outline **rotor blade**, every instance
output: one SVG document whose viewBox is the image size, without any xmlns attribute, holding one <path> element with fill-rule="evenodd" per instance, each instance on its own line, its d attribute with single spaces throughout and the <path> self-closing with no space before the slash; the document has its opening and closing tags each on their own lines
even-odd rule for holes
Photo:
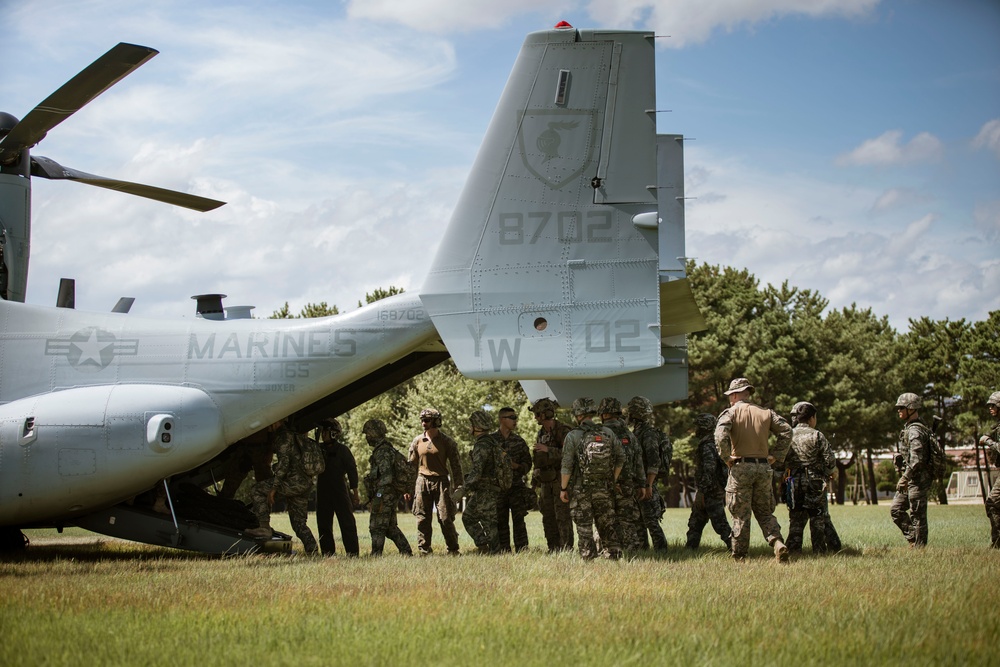
<svg viewBox="0 0 1000 667">
<path fill-rule="evenodd" d="M 66 167 L 48 158 L 32 155 L 31 175 L 53 180 L 71 180 L 146 198 L 203 212 L 211 211 L 225 204 L 224 202 L 152 186 L 98 176 Z"/>
<path fill-rule="evenodd" d="M 158 53 L 154 48 L 124 43 L 119 43 L 67 82 L 28 113 L 0 142 L 0 162 L 7 162 L 15 158 L 25 149 L 33 146 L 44 137 L 46 133 Z"/>
</svg>

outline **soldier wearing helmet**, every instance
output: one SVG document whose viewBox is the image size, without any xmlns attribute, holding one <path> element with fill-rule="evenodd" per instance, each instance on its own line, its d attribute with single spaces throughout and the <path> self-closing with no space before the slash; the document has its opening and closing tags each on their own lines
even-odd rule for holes
<svg viewBox="0 0 1000 667">
<path fill-rule="evenodd" d="M 716 427 L 715 438 L 722 460 L 731 468 L 726 488 L 728 509 L 732 515 L 732 557 L 739 562 L 746 559 L 750 539 L 749 520 L 754 516 L 779 562 L 788 562 L 788 550 L 782 538 L 780 526 L 773 513 L 775 504 L 772 488 L 772 464 L 783 462 L 792 440 L 792 430 L 788 422 L 773 411 L 753 404 L 749 400 L 754 388 L 747 378 L 735 378 L 725 393 L 729 397 L 730 407 L 721 413 Z M 775 446 L 769 446 L 769 435 L 777 436 Z"/>
<path fill-rule="evenodd" d="M 389 537 L 402 555 L 412 555 L 412 549 L 405 535 L 398 526 L 396 513 L 400 495 L 394 484 L 396 474 L 395 459 L 403 457 L 386 437 L 387 431 L 386 425 L 380 419 L 370 419 L 363 425 L 362 430 L 367 442 L 373 449 L 369 459 L 370 472 L 364 479 L 370 502 L 370 517 L 369 526 L 372 544 L 370 553 L 374 556 L 382 556 L 385 540 Z"/>
<path fill-rule="evenodd" d="M 988 411 L 995 422 L 989 433 L 981 436 L 979 443 L 987 452 L 987 456 L 995 467 L 1000 461 L 1000 391 L 992 393 L 987 402 Z M 991 526 L 991 548 L 1000 548 L 1000 475 L 997 475 L 991 490 L 986 500 L 986 510 Z"/>
<path fill-rule="evenodd" d="M 629 425 L 642 456 L 645 478 L 643 482 L 644 490 L 639 502 L 643 523 L 655 551 L 667 551 L 667 541 L 660 522 L 665 510 L 665 505 L 656 487 L 655 481 L 661 473 L 666 474 L 670 465 L 670 460 L 663 461 L 663 456 L 672 454 L 672 446 L 666 435 L 654 425 L 653 405 L 648 398 L 636 395 L 630 399 L 626 408 Z"/>
<path fill-rule="evenodd" d="M 555 419 L 555 412 L 559 404 L 551 398 L 543 397 L 532 403 L 531 409 L 539 428 L 532 450 L 532 458 L 534 469 L 531 480 L 532 487 L 538 489 L 539 497 L 538 503 L 549 553 L 564 550 L 572 550 L 574 544 L 572 519 L 568 505 L 560 501 L 560 472 L 562 460 L 564 439 L 573 427 Z"/>
<path fill-rule="evenodd" d="M 498 507 L 501 494 L 499 465 L 510 467 L 509 458 L 503 453 L 501 444 L 492 433 L 494 426 L 493 419 L 484 410 L 476 410 L 469 417 L 470 429 L 474 442 L 470 455 L 471 465 L 465 479 L 467 502 L 463 515 L 463 524 L 476 545 L 479 554 L 490 554 L 499 552 L 498 529 Z"/>
<path fill-rule="evenodd" d="M 642 454 L 635 436 L 622 421 L 622 404 L 616 397 L 605 397 L 600 402 L 597 413 L 601 418 L 602 425 L 611 430 L 621 442 L 624 456 L 624 466 L 614 493 L 616 525 L 624 549 L 632 551 L 640 551 L 649 547 L 640 508 L 639 500 L 645 498 L 646 477 Z"/>
<path fill-rule="evenodd" d="M 518 418 L 517 412 L 511 407 L 505 406 L 499 410 L 498 416 L 499 428 L 493 434 L 511 461 L 512 473 L 512 483 L 510 489 L 501 495 L 498 507 L 498 543 L 500 552 L 511 552 L 511 532 L 513 532 L 513 546 L 515 551 L 520 552 L 528 549 L 528 536 L 525 518 L 528 512 L 537 506 L 537 497 L 534 491 L 527 486 L 525 477 L 532 467 L 532 455 L 527 443 L 516 431 Z"/>
<path fill-rule="evenodd" d="M 791 413 L 793 429 L 793 442 L 785 461 L 786 473 L 786 483 L 789 487 L 789 529 L 787 546 L 791 552 L 802 552 L 805 525 L 809 524 L 813 553 L 826 553 L 828 549 L 826 521 L 826 483 L 836 468 L 836 460 L 831 445 L 822 432 L 816 430 L 817 411 L 814 405 L 808 402 L 799 402 L 794 405 Z"/>
<path fill-rule="evenodd" d="M 896 463 L 900 476 L 890 510 L 891 517 L 912 547 L 926 547 L 928 536 L 927 503 L 933 476 L 931 469 L 931 431 L 918 417 L 922 401 L 917 394 L 909 392 L 900 395 L 894 406 L 898 417 L 905 422 L 899 438 Z"/>
<path fill-rule="evenodd" d="M 326 463 L 324 471 L 317 477 L 316 512 L 319 546 L 324 556 L 332 556 L 337 552 L 333 531 L 333 517 L 337 518 L 345 550 L 348 556 L 355 557 L 359 555 L 359 543 L 354 508 L 361 505 L 358 490 L 358 474 L 356 460 L 350 449 L 342 439 L 342 428 L 338 419 L 328 418 L 319 423 L 318 432 Z"/>
<path fill-rule="evenodd" d="M 459 553 L 458 535 L 455 526 L 455 499 L 460 499 L 464 480 L 458 446 L 454 439 L 441 430 L 443 420 L 440 412 L 433 408 L 426 408 L 419 412 L 423 433 L 415 437 L 409 448 L 409 462 L 418 464 L 419 472 L 413 499 L 413 512 L 417 519 L 418 549 L 421 555 L 432 554 L 433 514 L 436 506 L 439 525 L 449 553 L 455 555 Z"/>
<path fill-rule="evenodd" d="M 595 526 L 601 542 L 602 554 L 613 559 L 620 558 L 622 545 L 616 523 L 614 494 L 624 463 L 624 455 L 620 441 L 612 430 L 591 421 L 598 408 L 592 398 L 579 398 L 574 401 L 572 410 L 578 426 L 565 437 L 560 479 L 561 483 L 560 500 L 568 505 L 577 530 L 580 554 L 585 559 L 595 558 L 598 554 L 594 538 Z"/>
<path fill-rule="evenodd" d="M 714 437 L 716 418 L 708 413 L 701 413 L 695 419 L 696 436 L 699 440 L 694 452 L 696 493 L 688 523 L 685 547 L 693 550 L 699 548 L 704 528 L 710 521 L 713 528 L 730 551 L 732 550 L 731 529 L 725 510 L 725 488 L 728 475 L 728 470 L 719 456 Z"/>
</svg>

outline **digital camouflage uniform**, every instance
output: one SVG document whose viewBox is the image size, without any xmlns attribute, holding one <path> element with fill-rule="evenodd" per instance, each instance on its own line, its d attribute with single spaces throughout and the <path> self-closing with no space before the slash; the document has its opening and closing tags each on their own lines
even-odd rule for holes
<svg viewBox="0 0 1000 667">
<path fill-rule="evenodd" d="M 987 456 L 994 467 L 996 474 L 992 488 L 985 502 L 987 515 L 991 526 L 991 547 L 1000 549 L 1000 471 L 995 470 L 1000 461 L 1000 420 L 992 428 L 989 434 L 981 436 L 980 443 L 987 451 Z M 1000 392 L 994 392 L 988 401 L 988 405 L 1000 407 Z"/>
<path fill-rule="evenodd" d="M 828 549 L 826 537 L 826 482 L 836 468 L 836 460 L 831 445 L 821 432 L 801 422 L 793 428 L 793 441 L 785 462 L 786 469 L 793 482 L 793 507 L 789 507 L 789 529 L 787 545 L 791 551 L 802 551 L 805 524 L 809 523 L 813 553 L 825 553 Z"/>
<path fill-rule="evenodd" d="M 697 429 L 696 434 L 700 439 L 694 453 L 696 493 L 688 523 L 685 547 L 692 549 L 698 549 L 705 526 L 710 522 L 713 528 L 728 549 L 732 550 L 732 532 L 725 510 L 725 489 L 728 476 L 728 469 L 719 456 L 714 437 L 715 418 L 706 412 L 696 420 Z"/>
<path fill-rule="evenodd" d="M 418 463 L 419 471 L 414 494 L 412 511 L 417 520 L 417 546 L 421 554 L 432 554 L 433 517 L 436 510 L 439 525 L 449 553 L 455 554 L 459 552 L 458 534 L 455 525 L 456 504 L 451 495 L 451 489 L 463 486 L 464 481 L 458 446 L 455 440 L 440 430 L 433 437 L 429 437 L 426 430 L 411 442 L 409 449 L 409 461 Z"/>
<path fill-rule="evenodd" d="M 480 553 L 495 553 L 499 551 L 497 516 L 501 493 L 497 478 L 495 448 L 503 449 L 500 441 L 493 433 L 485 432 L 477 437 L 470 453 L 471 467 L 465 477 L 466 506 L 463 512 L 463 524 L 476 545 Z M 485 431 L 492 428 L 491 419 L 481 411 L 477 411 L 470 419 L 475 427 Z"/>
<path fill-rule="evenodd" d="M 614 492 L 616 525 L 618 529 L 618 534 L 624 548 L 634 552 L 644 549 L 647 545 L 640 506 L 636 496 L 645 486 L 645 472 L 642 460 L 642 454 L 634 435 L 619 418 L 614 418 L 603 422 L 603 426 L 611 430 L 621 443 L 624 457 L 624 465 Z"/>
<path fill-rule="evenodd" d="M 396 453 L 392 445 L 385 437 L 384 425 L 373 433 L 382 435 L 370 436 L 368 427 L 370 422 L 366 422 L 365 431 L 373 450 L 369 459 L 370 473 L 364 478 L 371 503 L 369 528 L 372 542 L 371 555 L 382 555 L 385 539 L 389 538 L 403 555 L 412 555 L 412 549 L 406 537 L 399 527 L 397 520 L 397 506 L 401 494 L 393 488 L 394 464 Z"/>
<path fill-rule="evenodd" d="M 585 464 L 581 447 L 586 430 L 597 430 L 603 438 L 611 439 L 612 445 L 612 460 L 614 468 L 619 470 L 624 464 L 624 455 L 619 441 L 612 431 L 596 424 L 588 417 L 567 435 L 563 445 L 562 475 L 570 475 L 569 489 L 570 511 L 577 528 L 580 555 L 585 559 L 593 559 L 598 555 L 594 538 L 595 527 L 601 540 L 603 552 L 612 558 L 620 557 L 622 543 L 617 532 L 614 502 L 614 479 L 612 474 L 608 479 L 598 480 L 591 479 L 585 481 L 583 472 Z"/>
<path fill-rule="evenodd" d="M 302 453 L 296 441 L 298 435 L 284 426 L 280 426 L 274 433 L 273 444 L 276 455 L 271 478 L 256 483 L 251 492 L 253 512 L 262 526 L 268 526 L 270 522 L 270 507 L 268 503 L 268 496 L 272 489 L 284 497 L 292 529 L 302 543 L 307 554 L 315 553 L 319 547 L 307 523 L 309 497 L 313 487 L 313 478 L 306 475 L 303 468 Z"/>
<path fill-rule="evenodd" d="M 660 459 L 660 442 L 661 432 L 652 424 L 644 420 L 639 421 L 632 418 L 631 407 L 629 414 L 633 432 L 643 457 L 647 479 L 649 475 L 654 475 L 654 481 L 651 487 L 651 497 L 640 502 L 640 508 L 644 525 L 648 533 L 654 550 L 661 551 L 667 551 L 667 541 L 660 522 L 665 510 L 665 503 L 659 492 L 655 479 L 661 471 L 665 473 L 669 468 L 669 462 L 665 465 Z"/>
<path fill-rule="evenodd" d="M 559 478 L 563 457 L 563 445 L 566 435 L 571 431 L 572 427 L 555 419 L 551 433 L 540 427 L 535 442 L 545 445 L 549 448 L 547 452 L 533 451 L 533 463 L 532 486 L 539 490 L 539 510 L 542 516 L 544 533 L 549 551 L 571 550 L 574 544 L 573 531 L 573 523 L 569 506 L 559 500 L 560 482 Z"/>
<path fill-rule="evenodd" d="M 901 464 L 901 475 L 890 509 L 891 518 L 912 546 L 926 546 L 928 539 L 927 508 L 928 497 L 933 478 L 931 467 L 931 430 L 918 418 L 914 418 L 906 422 L 899 435 L 898 450 L 901 459 L 897 459 Z M 920 399 L 914 394 L 903 394 L 897 402 L 897 407 L 905 407 L 910 410 L 917 410 L 920 406 Z"/>
<path fill-rule="evenodd" d="M 772 410 L 761 407 L 742 399 L 721 412 L 714 437 L 724 463 L 732 456 L 738 459 L 732 463 L 726 487 L 727 506 L 732 516 L 732 555 L 737 560 L 745 558 L 748 552 L 750 538 L 749 523 L 752 513 L 769 544 L 780 560 L 787 560 L 787 549 L 782 538 L 780 526 L 774 514 L 775 502 L 772 487 L 772 469 L 767 459 L 769 455 L 774 457 L 776 464 L 782 464 L 791 443 L 792 430 L 788 422 Z M 754 389 L 744 377 L 731 382 L 729 393 Z M 776 435 L 777 441 L 773 448 L 768 445 L 768 434 Z"/>
<path fill-rule="evenodd" d="M 500 551 L 510 552 L 511 528 L 508 522 L 508 514 L 513 528 L 513 541 L 515 551 L 521 551 L 528 548 L 528 538 L 525 517 L 538 501 L 534 493 L 527 485 L 525 479 L 532 466 L 532 456 L 527 444 L 521 436 L 512 430 L 505 439 L 499 430 L 493 434 L 513 463 L 520 467 L 514 470 L 511 488 L 500 496 L 498 507 L 498 542 Z"/>
</svg>

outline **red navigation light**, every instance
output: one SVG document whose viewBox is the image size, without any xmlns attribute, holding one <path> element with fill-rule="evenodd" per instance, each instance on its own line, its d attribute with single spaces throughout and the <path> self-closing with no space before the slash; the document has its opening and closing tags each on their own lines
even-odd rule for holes
<svg viewBox="0 0 1000 667">
<path fill-rule="evenodd" d="M 557 29 L 572 29 L 573 27 L 571 24 L 566 21 L 561 21 L 555 25 L 554 28 Z"/>
</svg>

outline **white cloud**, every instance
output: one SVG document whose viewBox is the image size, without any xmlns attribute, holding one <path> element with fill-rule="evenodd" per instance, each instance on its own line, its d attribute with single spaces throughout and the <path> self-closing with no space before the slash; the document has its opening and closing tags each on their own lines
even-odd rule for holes
<svg viewBox="0 0 1000 667">
<path fill-rule="evenodd" d="M 923 204 L 929 201 L 930 197 L 914 189 L 902 187 L 896 187 L 884 191 L 876 200 L 871 209 L 872 214 L 877 215 L 883 214 L 913 205 Z"/>
<path fill-rule="evenodd" d="M 990 120 L 984 124 L 975 138 L 972 143 L 973 148 L 977 150 L 984 149 L 991 151 L 1000 157 L 1000 118 Z"/>
<path fill-rule="evenodd" d="M 902 143 L 903 132 L 899 130 L 890 130 L 876 138 L 867 140 L 853 150 L 838 157 L 836 163 L 841 166 L 880 166 L 903 165 L 937 161 L 942 157 L 944 148 L 941 141 L 929 133 L 923 132 L 915 136 L 907 143 Z"/>
</svg>

